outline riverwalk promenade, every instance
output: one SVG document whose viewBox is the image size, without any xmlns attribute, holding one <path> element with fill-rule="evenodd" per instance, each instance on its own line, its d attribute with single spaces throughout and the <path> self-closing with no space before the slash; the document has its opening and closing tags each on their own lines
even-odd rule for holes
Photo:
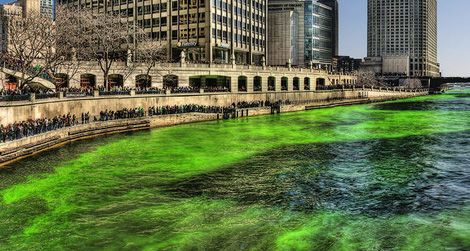
<svg viewBox="0 0 470 251">
<path fill-rule="evenodd" d="M 292 112 L 318 108 L 383 101 L 424 95 L 428 94 L 427 90 L 399 90 L 376 88 L 364 89 L 363 88 L 342 90 L 301 92 L 242 94 L 221 93 L 217 94 L 175 94 L 170 96 L 160 95 L 139 95 L 73 98 L 57 98 L 40 100 L 13 102 L 0 102 L 1 119 L 0 123 L 4 123 L 39 118 L 58 116 L 68 113 L 78 115 L 84 112 L 89 112 L 93 116 L 98 114 L 102 109 L 115 110 L 133 107 L 142 107 L 146 109 L 153 106 L 175 105 L 194 104 L 225 107 L 240 102 L 262 101 L 277 102 L 281 104 L 280 109 L 274 112 Z M 0 144 L 0 166 L 27 156 L 73 141 L 107 134 L 118 133 L 189 123 L 222 119 L 222 114 L 210 113 L 198 113 L 192 112 L 188 113 L 153 116 L 148 116 L 132 119 L 93 122 L 60 129 Z M 273 107 L 250 108 L 236 109 L 232 117 L 240 117 L 264 115 L 273 113 Z"/>
</svg>

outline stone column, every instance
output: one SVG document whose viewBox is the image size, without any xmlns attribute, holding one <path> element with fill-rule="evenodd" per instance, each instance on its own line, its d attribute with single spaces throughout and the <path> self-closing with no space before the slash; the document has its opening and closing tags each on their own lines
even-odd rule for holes
<svg viewBox="0 0 470 251">
<path fill-rule="evenodd" d="M 189 85 L 189 76 L 185 75 L 181 76 L 178 76 L 178 87 L 188 87 Z"/>
<path fill-rule="evenodd" d="M 231 86 L 230 88 L 232 93 L 237 93 L 238 91 L 238 76 L 233 76 L 229 79 L 232 79 L 230 80 L 231 82 Z"/>
<path fill-rule="evenodd" d="M 254 90 L 254 77 L 252 76 L 247 76 L 247 92 L 253 92 Z"/>
<path fill-rule="evenodd" d="M 288 88 L 287 90 L 289 91 L 293 91 L 293 79 L 295 78 L 291 77 L 288 77 Z"/>
<path fill-rule="evenodd" d="M 282 76 L 275 76 L 275 90 L 276 92 L 280 92 L 281 90 L 281 86 Z"/>
<path fill-rule="evenodd" d="M 136 86 L 136 78 L 135 80 L 136 75 L 133 74 L 131 75 L 126 79 L 125 79 L 124 83 L 123 83 L 125 87 L 135 88 Z"/>
<path fill-rule="evenodd" d="M 270 76 L 266 75 L 268 76 L 263 76 L 262 79 L 261 83 L 262 89 L 263 92 L 267 92 L 268 90 L 268 77 Z"/>
<path fill-rule="evenodd" d="M 163 76 L 155 74 L 151 74 L 152 84 L 151 82 L 151 87 L 156 88 L 161 88 L 159 89 L 163 88 Z"/>
</svg>

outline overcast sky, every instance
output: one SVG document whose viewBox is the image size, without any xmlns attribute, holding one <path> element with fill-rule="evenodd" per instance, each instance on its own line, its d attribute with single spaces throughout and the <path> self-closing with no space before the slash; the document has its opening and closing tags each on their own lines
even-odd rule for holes
<svg viewBox="0 0 470 251">
<path fill-rule="evenodd" d="M 470 0 L 438 0 L 439 40 L 439 61 L 441 64 L 441 70 L 444 76 L 470 76 Z M 367 10 L 367 0 L 339 0 L 340 4 L 340 54 L 344 55 L 348 55 L 359 58 L 366 56 Z M 12 2 L 8 0 L 0 0 L 0 3 Z"/>
<path fill-rule="evenodd" d="M 470 78 L 470 0 L 438 0 L 438 47 L 439 61 L 441 65 L 441 70 L 444 76 L 466 76 Z M 339 0 L 340 4 L 340 54 L 361 58 L 367 55 L 367 0 Z"/>
</svg>

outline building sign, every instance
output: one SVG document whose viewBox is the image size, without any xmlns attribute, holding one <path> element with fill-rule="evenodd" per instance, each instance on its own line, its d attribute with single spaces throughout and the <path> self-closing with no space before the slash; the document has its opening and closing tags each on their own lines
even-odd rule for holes
<svg viewBox="0 0 470 251">
<path fill-rule="evenodd" d="M 290 3 L 288 4 L 274 4 L 270 5 L 269 10 L 270 11 L 278 11 L 295 10 L 297 8 L 303 8 L 303 4 L 294 3 Z"/>
<path fill-rule="evenodd" d="M 216 47 L 227 49 L 230 49 L 230 45 L 225 43 L 217 43 Z"/>
<path fill-rule="evenodd" d="M 198 43 L 196 42 L 180 42 L 179 47 L 181 48 L 194 47 L 198 46 Z"/>
</svg>

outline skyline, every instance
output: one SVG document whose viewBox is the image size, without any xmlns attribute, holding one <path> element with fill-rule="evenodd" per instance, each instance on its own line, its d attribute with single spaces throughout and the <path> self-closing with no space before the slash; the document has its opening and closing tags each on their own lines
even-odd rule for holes
<svg viewBox="0 0 470 251">
<path fill-rule="evenodd" d="M 470 6 L 470 1 L 466 0 L 458 0 L 446 1 L 438 0 L 438 58 L 443 76 L 457 76 L 470 77 L 470 50 L 467 48 L 470 43 L 470 27 L 463 24 L 470 24 L 470 16 L 466 13 Z M 339 8 L 340 15 L 339 16 L 340 29 L 339 34 L 339 54 L 356 58 L 364 58 L 367 54 L 367 0 L 339 0 L 340 7 Z M 1 4 L 12 2 L 11 0 L 0 0 Z"/>
</svg>

